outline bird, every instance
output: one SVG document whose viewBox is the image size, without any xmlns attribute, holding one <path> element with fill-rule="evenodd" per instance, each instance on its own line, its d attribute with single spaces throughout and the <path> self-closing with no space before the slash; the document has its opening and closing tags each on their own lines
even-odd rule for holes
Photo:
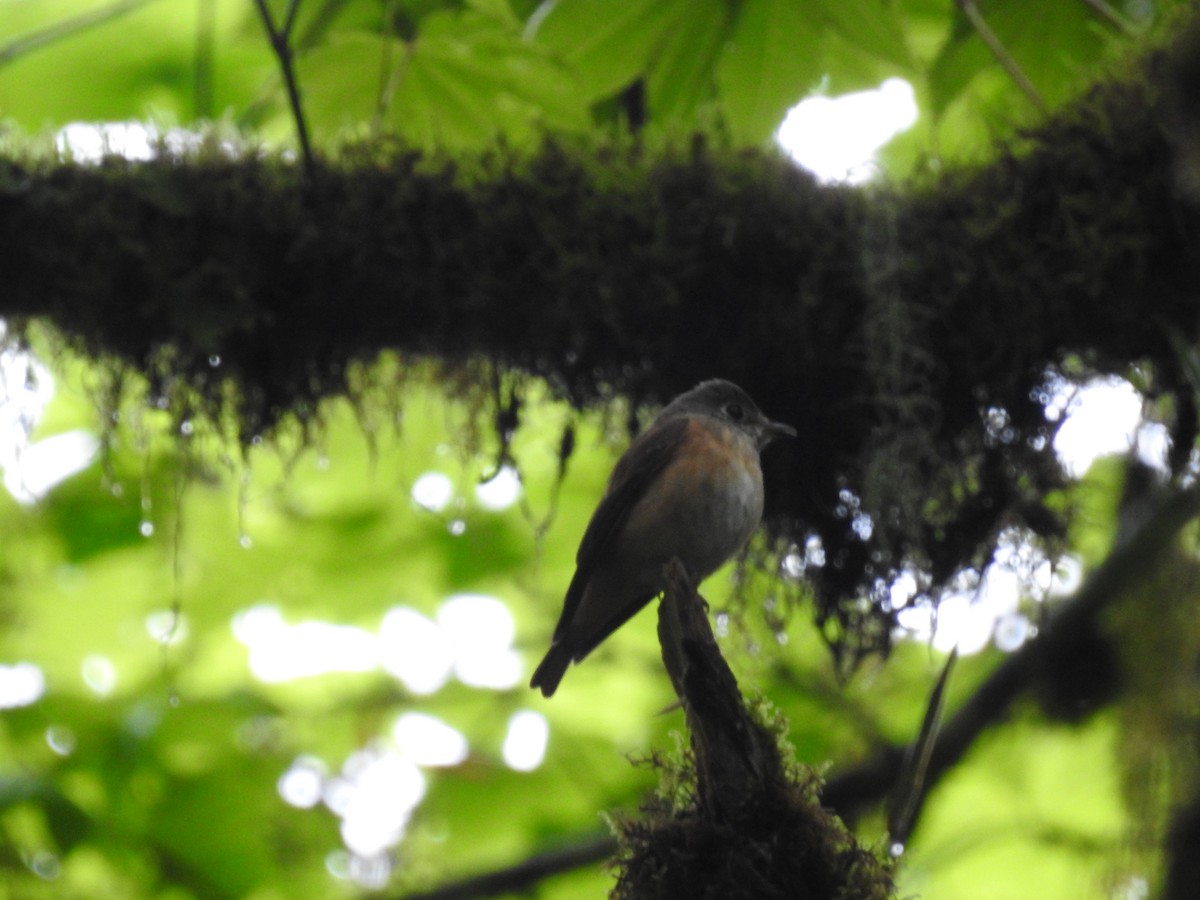
<svg viewBox="0 0 1200 900">
<path fill-rule="evenodd" d="M 586 528 L 577 551 L 576 566 L 548 652 L 532 675 L 530 686 L 552 697 L 571 662 L 581 662 L 598 645 L 665 588 L 663 569 L 674 557 L 680 560 L 693 584 L 699 584 L 742 548 L 761 520 L 764 497 L 760 452 L 774 439 L 797 435 L 795 428 L 766 418 L 746 392 L 729 380 L 707 380 L 672 400 L 615 464 L 603 496 Z"/>
</svg>

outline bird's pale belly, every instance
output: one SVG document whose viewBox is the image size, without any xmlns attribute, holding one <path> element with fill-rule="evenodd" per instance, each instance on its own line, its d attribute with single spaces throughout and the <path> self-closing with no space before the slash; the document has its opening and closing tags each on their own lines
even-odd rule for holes
<svg viewBox="0 0 1200 900">
<path fill-rule="evenodd" d="M 661 507 L 649 516 L 635 508 L 629 520 L 655 523 L 654 531 L 626 532 L 618 557 L 626 561 L 626 571 L 637 570 L 644 592 L 656 592 L 662 588 L 661 570 L 674 557 L 679 557 L 696 583 L 704 579 L 740 550 L 759 523 L 762 512 L 761 472 L 756 453 L 738 454 L 734 448 L 733 455 L 701 477 L 693 473 L 678 480 L 679 490 L 662 485 L 653 502 Z"/>
</svg>

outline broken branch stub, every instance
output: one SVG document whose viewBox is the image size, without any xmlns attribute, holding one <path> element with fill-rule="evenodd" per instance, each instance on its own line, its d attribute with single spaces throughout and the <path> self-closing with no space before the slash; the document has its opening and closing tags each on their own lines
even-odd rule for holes
<svg viewBox="0 0 1200 900">
<path fill-rule="evenodd" d="M 679 559 L 673 559 L 664 569 L 667 586 L 659 610 L 658 632 L 665 664 L 686 715 L 697 772 L 697 791 L 704 809 L 719 819 L 734 818 L 738 810 L 766 785 L 781 766 L 774 740 L 751 718 L 742 701 L 737 682 L 720 653 L 708 621 L 706 601 L 696 591 Z"/>
</svg>

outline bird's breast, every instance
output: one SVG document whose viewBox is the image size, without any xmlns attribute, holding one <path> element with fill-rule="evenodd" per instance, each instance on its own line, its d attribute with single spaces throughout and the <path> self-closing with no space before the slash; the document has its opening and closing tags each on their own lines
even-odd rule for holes
<svg viewBox="0 0 1200 900">
<path fill-rule="evenodd" d="M 763 488 L 758 452 L 750 438 L 725 424 L 692 420 L 682 451 L 631 512 L 621 555 L 643 559 L 647 577 L 657 579 L 662 567 L 673 557 L 679 557 L 694 579 L 701 580 L 717 569 L 743 546 L 762 518 Z"/>
</svg>

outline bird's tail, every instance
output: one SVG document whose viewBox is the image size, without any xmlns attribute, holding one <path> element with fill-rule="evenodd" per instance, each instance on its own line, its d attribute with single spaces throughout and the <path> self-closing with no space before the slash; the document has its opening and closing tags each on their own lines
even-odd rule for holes
<svg viewBox="0 0 1200 900">
<path fill-rule="evenodd" d="M 552 644 L 545 657 L 534 672 L 530 682 L 530 688 L 539 688 L 545 697 L 549 697 L 553 695 L 567 668 L 572 660 L 572 653 L 569 644 L 563 640 Z"/>
</svg>

